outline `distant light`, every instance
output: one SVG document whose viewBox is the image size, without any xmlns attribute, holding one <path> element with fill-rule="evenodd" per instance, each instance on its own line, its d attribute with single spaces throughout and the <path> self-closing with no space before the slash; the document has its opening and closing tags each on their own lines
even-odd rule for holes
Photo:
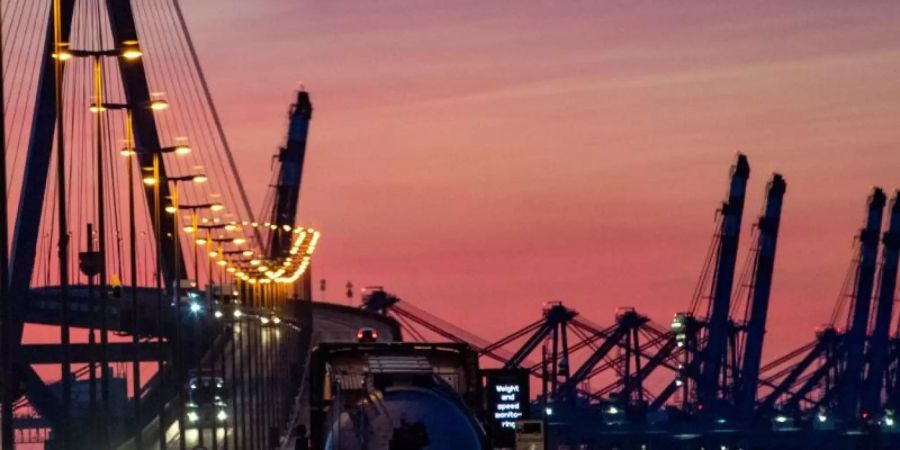
<svg viewBox="0 0 900 450">
<path fill-rule="evenodd" d="M 828 419 L 828 417 L 824 414 L 821 413 L 817 415 L 817 420 L 820 422 L 826 422 Z"/>
<path fill-rule="evenodd" d="M 197 422 L 199 419 L 199 415 L 195 412 L 193 411 L 191 411 L 187 413 L 187 417 L 190 422 Z"/>
<path fill-rule="evenodd" d="M 144 184 L 148 186 L 152 186 L 156 184 L 158 180 L 154 177 L 150 176 L 145 176 L 142 180 Z"/>
<path fill-rule="evenodd" d="M 233 316 L 236 318 L 240 318 L 243 314 L 240 309 L 235 309 Z"/>
<path fill-rule="evenodd" d="M 253 251 L 251 250 L 245 250 L 242 254 L 243 256 L 247 256 L 248 257 L 253 255 Z"/>
<path fill-rule="evenodd" d="M 211 210 L 215 212 L 223 210 L 225 208 L 224 205 L 223 205 L 219 203 L 214 203 L 210 206 L 210 210 Z"/>
<path fill-rule="evenodd" d="M 263 316 L 260 317 L 260 322 L 264 325 L 268 324 L 270 322 L 269 319 Z"/>
<path fill-rule="evenodd" d="M 553 414 L 553 408 L 551 407 L 546 407 L 545 410 L 545 415 L 548 416 L 552 416 Z"/>
<path fill-rule="evenodd" d="M 235 238 L 233 241 L 234 244 L 241 245 L 247 242 L 245 238 L 242 238 L 238 237 L 240 238 Z"/>
<path fill-rule="evenodd" d="M 893 427 L 895 424 L 895 419 L 889 416 L 885 416 L 883 420 L 885 426 L 889 427 Z"/>
<path fill-rule="evenodd" d="M 214 313 L 214 317 L 218 319 L 220 319 L 223 317 L 223 313 L 221 311 L 217 310 Z"/>
<path fill-rule="evenodd" d="M 185 155 L 190 154 L 192 150 L 190 146 L 184 145 L 179 145 L 175 147 L 173 151 L 178 155 Z M 206 176 L 202 176 L 204 180 L 199 182 L 201 182 L 205 181 Z"/>
<path fill-rule="evenodd" d="M 194 183 L 198 183 L 198 184 L 207 182 L 208 181 L 208 177 L 204 175 L 195 175 L 192 180 Z"/>
<path fill-rule="evenodd" d="M 778 423 L 786 423 L 788 420 L 789 419 L 785 416 L 783 415 L 779 415 L 775 417 L 775 421 Z"/>
<path fill-rule="evenodd" d="M 197 314 L 198 313 L 202 310 L 202 306 L 198 303 L 196 302 L 192 302 L 189 308 L 191 313 Z"/>
<path fill-rule="evenodd" d="M 284 231 L 289 232 L 291 231 L 291 226 L 286 224 L 282 227 Z"/>
<path fill-rule="evenodd" d="M 217 414 L 217 419 L 220 421 L 224 421 L 228 419 L 228 415 L 225 410 L 219 410 Z"/>
<path fill-rule="evenodd" d="M 619 409 L 615 406 L 610 406 L 607 410 L 608 413 L 611 414 L 617 414 L 619 413 Z"/>
<path fill-rule="evenodd" d="M 277 325 L 281 323 L 281 319 L 277 316 L 273 316 L 272 321 L 273 323 Z"/>
<path fill-rule="evenodd" d="M 89 111 L 93 113 L 99 113 L 107 110 L 108 109 L 101 104 L 101 105 L 94 104 L 92 103 L 89 108 Z"/>
<path fill-rule="evenodd" d="M 136 154 L 136 151 L 127 148 L 123 148 L 120 152 L 121 155 L 127 157 L 128 157 L 132 156 Z"/>
<path fill-rule="evenodd" d="M 178 210 L 175 206 L 169 205 L 165 207 L 165 211 L 170 214 L 174 214 Z"/>
</svg>

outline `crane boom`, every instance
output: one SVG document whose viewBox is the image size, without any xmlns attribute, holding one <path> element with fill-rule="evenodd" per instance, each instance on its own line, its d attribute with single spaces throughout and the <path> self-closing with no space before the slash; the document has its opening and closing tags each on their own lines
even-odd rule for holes
<svg viewBox="0 0 900 450">
<path fill-rule="evenodd" d="M 745 196 L 750 169 L 746 156 L 738 153 L 737 159 L 731 170 L 731 180 L 728 199 L 722 206 L 722 220 L 719 232 L 718 253 L 713 289 L 711 312 L 708 322 L 708 333 L 707 346 L 704 352 L 698 389 L 698 399 L 700 404 L 708 407 L 707 411 L 714 412 L 718 397 L 720 373 L 728 338 L 730 305 Z"/>
<path fill-rule="evenodd" d="M 864 388 L 863 409 L 870 412 L 875 411 L 880 404 L 885 368 L 887 362 L 890 328 L 892 319 L 894 298 L 896 289 L 898 268 L 898 250 L 900 250 L 900 190 L 894 196 L 890 209 L 889 227 L 882 238 L 883 246 L 882 261 L 877 303 L 875 307 L 875 321 L 871 339 L 871 344 L 869 356 L 869 368 Z"/>
<path fill-rule="evenodd" d="M 755 407 L 758 384 L 758 380 L 772 280 L 783 199 L 787 186 L 781 175 L 775 173 L 767 188 L 767 199 L 763 216 L 759 220 L 758 251 L 756 256 L 753 285 L 753 293 L 749 320 L 747 326 L 746 341 L 741 370 L 740 383 L 738 391 L 738 407 L 743 417 L 750 417 Z"/>
<path fill-rule="evenodd" d="M 875 188 L 869 199 L 867 216 L 865 228 L 860 232 L 859 260 L 855 286 L 853 309 L 851 313 L 851 321 L 846 337 L 844 352 L 846 363 L 839 389 L 839 409 L 846 419 L 854 420 L 858 412 L 864 364 L 865 343 L 870 314 L 870 310 L 879 240 L 886 197 L 881 188 Z"/>
<path fill-rule="evenodd" d="M 289 120 L 289 127 L 286 145 L 280 149 L 278 156 L 279 168 L 277 182 L 275 186 L 276 192 L 270 223 L 274 226 L 269 234 L 268 251 L 268 257 L 273 258 L 284 256 L 290 247 L 291 232 L 282 228 L 285 226 L 294 227 L 297 214 L 300 189 L 306 152 L 309 125 L 312 115 L 312 106 L 308 92 L 301 89 L 297 94 L 297 101 L 292 105 Z"/>
</svg>

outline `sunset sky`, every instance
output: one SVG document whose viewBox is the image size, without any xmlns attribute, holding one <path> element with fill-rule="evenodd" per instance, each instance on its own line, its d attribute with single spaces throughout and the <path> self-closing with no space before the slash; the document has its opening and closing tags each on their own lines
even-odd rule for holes
<svg viewBox="0 0 900 450">
<path fill-rule="evenodd" d="M 769 357 L 812 339 L 814 326 L 828 320 L 853 255 L 852 246 L 872 185 L 892 191 L 900 186 L 900 26 L 900 1 L 793 1 L 453 1 L 192 0 L 181 2 L 250 196 L 261 203 L 269 177 L 271 156 L 284 138 L 288 105 L 300 80 L 311 93 L 315 107 L 300 209 L 303 222 L 324 231 L 314 267 L 315 277 L 328 279 L 327 298 L 343 301 L 343 284 L 382 285 L 399 297 L 487 338 L 498 338 L 539 316 L 542 303 L 561 300 L 595 322 L 611 324 L 617 306 L 632 306 L 663 323 L 688 306 L 714 226 L 715 212 L 725 193 L 728 171 L 737 150 L 749 155 L 752 170 L 740 262 L 752 244 L 749 231 L 762 205 L 764 187 L 774 170 L 784 174 L 788 184 L 769 326 Z"/>
</svg>

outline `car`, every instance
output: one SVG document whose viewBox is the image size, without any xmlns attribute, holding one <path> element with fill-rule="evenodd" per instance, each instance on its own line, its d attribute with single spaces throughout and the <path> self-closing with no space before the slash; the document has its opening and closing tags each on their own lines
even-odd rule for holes
<svg viewBox="0 0 900 450">
<path fill-rule="evenodd" d="M 358 342 L 376 342 L 378 338 L 378 332 L 374 328 L 368 327 L 364 327 L 357 330 L 356 338 Z"/>
<path fill-rule="evenodd" d="M 223 377 L 207 374 L 197 374 L 190 377 L 185 387 L 186 393 L 185 413 L 187 428 L 202 428 L 216 426 L 226 426 L 229 420 L 227 391 Z"/>
</svg>

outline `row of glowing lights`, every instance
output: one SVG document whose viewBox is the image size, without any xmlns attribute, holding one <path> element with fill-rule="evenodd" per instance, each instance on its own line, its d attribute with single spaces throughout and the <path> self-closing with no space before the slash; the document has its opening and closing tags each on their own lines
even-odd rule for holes
<svg viewBox="0 0 900 450">
<path fill-rule="evenodd" d="M 228 272 L 251 284 L 260 283 L 266 284 L 271 282 L 290 283 L 296 282 L 308 268 L 311 256 L 315 250 L 320 234 L 317 230 L 291 227 L 290 225 L 282 225 L 283 231 L 297 234 L 290 251 L 290 255 L 279 263 L 274 261 L 271 267 L 279 267 L 271 271 L 268 265 L 259 260 L 250 260 L 251 266 L 255 266 L 257 271 L 263 273 L 266 277 L 255 277 L 232 266 L 227 267 Z M 132 61 L 140 59 L 143 55 L 135 41 L 125 41 L 119 54 L 124 59 Z M 77 55 L 68 49 L 68 44 L 62 44 L 59 52 L 53 54 L 53 57 L 63 62 L 70 60 Z M 148 106 L 152 110 L 157 111 L 166 110 L 170 106 L 165 99 L 151 99 Z M 190 154 L 192 150 L 188 145 L 177 145 L 170 150 L 180 156 Z M 195 183 L 204 183 L 209 180 L 204 174 L 192 175 L 191 181 Z M 151 175 L 143 177 L 143 183 L 148 186 L 154 186 L 159 180 Z M 102 104 L 92 104 L 89 111 L 99 113 L 109 109 Z M 225 209 L 221 203 L 211 203 L 208 208 L 215 213 Z M 132 156 L 136 154 L 136 150 L 126 148 L 121 151 L 123 156 Z M 166 213 L 175 214 L 179 208 L 173 205 L 165 206 Z M 224 227 L 227 232 L 237 230 L 237 224 L 229 224 Z M 298 257 L 307 236 L 311 236 L 310 241 L 303 251 L 303 255 Z M 240 245 L 245 243 L 246 239 L 238 237 L 233 240 L 234 244 Z M 273 230 L 278 230 L 279 225 L 266 223 L 263 225 Z M 203 239 L 196 239 L 196 245 L 206 245 L 207 241 Z M 216 263 L 221 266 L 229 265 L 228 261 L 220 259 Z M 251 249 L 241 253 L 245 256 L 253 256 Z M 194 233 L 193 227 L 185 227 L 185 232 Z M 218 252 L 210 252 L 210 257 L 218 257 Z M 259 226 L 258 222 L 248 224 L 255 228 Z"/>
<path fill-rule="evenodd" d="M 283 225 L 283 229 L 296 235 L 292 243 L 288 256 L 280 260 L 268 261 L 253 259 L 248 262 L 253 270 L 235 267 L 217 251 L 210 251 L 208 255 L 212 258 L 218 258 L 215 263 L 220 266 L 227 266 L 226 271 L 238 278 L 251 284 L 268 284 L 273 282 L 282 283 L 295 283 L 309 267 L 311 257 L 315 250 L 321 233 L 317 230 Z M 203 238 L 196 238 L 194 241 L 196 245 L 203 246 L 208 244 L 210 240 Z M 230 241 L 237 245 L 247 243 L 246 239 L 242 237 L 237 237 Z M 232 223 L 224 226 L 225 231 L 233 231 L 238 229 L 237 224 Z M 255 253 L 251 250 L 246 250 L 240 253 L 243 257 L 252 257 Z M 185 226 L 184 231 L 191 234 L 195 231 L 193 226 Z M 266 224 L 271 229 L 276 230 L 280 227 Z M 259 224 L 253 223 L 248 225 L 255 227 Z"/>
</svg>

